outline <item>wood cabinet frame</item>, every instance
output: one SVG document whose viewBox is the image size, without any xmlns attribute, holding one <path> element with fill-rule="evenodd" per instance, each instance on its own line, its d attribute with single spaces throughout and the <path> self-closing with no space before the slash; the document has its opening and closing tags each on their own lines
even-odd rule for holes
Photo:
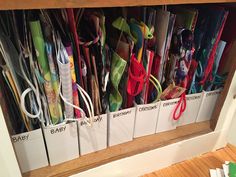
<svg viewBox="0 0 236 177">
<path fill-rule="evenodd" d="M 221 111 L 226 99 L 236 68 L 236 62 L 234 62 L 228 77 L 224 88 L 218 100 L 211 120 L 206 122 L 196 123 L 179 127 L 175 130 L 170 131 L 134 139 L 133 141 L 111 147 L 101 151 L 82 156 L 82 157 L 54 166 L 50 166 L 28 172 L 22 175 L 27 177 L 32 176 L 42 177 L 47 176 L 66 176 L 74 174 L 100 165 L 119 159 L 137 154 L 170 144 L 181 141 L 186 139 L 204 134 L 206 134 L 215 130 Z M 193 1 L 185 0 L 122 0 L 118 1 L 112 0 L 20 0 L 14 0 L 4 1 L 0 0 L 0 10 L 21 9 L 29 9 L 52 8 L 79 8 L 102 7 L 110 7 L 133 6 L 167 5 L 172 4 L 184 4 L 217 3 L 231 3 L 236 2 L 235 0 L 191 0 Z M 231 57 L 236 57 L 236 51 L 231 52 Z"/>
</svg>

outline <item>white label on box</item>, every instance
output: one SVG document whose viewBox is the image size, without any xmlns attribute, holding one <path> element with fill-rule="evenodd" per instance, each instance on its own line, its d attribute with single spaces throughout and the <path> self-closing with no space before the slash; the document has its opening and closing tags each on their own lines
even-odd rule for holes
<svg viewBox="0 0 236 177">
<path fill-rule="evenodd" d="M 148 135 L 155 134 L 156 127 L 158 115 L 160 102 L 156 103 L 155 103 L 143 105 L 137 105 L 135 122 L 134 131 L 134 138 Z"/>
<path fill-rule="evenodd" d="M 199 114 L 198 112 L 197 120 L 195 121 L 200 122 L 210 120 L 212 116 L 212 114 L 214 110 L 216 102 L 221 92 L 220 90 L 214 90 L 216 91 L 205 92 L 204 90 L 204 94 L 201 106 L 200 107 Z"/>
<path fill-rule="evenodd" d="M 132 140 L 133 138 L 134 125 L 135 115 L 135 108 L 128 108 L 130 109 L 119 110 L 121 111 L 113 112 L 109 113 L 109 136 L 108 134 L 109 139 L 108 144 L 109 142 L 109 146 L 111 146 L 127 142 Z"/>
<path fill-rule="evenodd" d="M 12 140 L 20 167 L 23 173 L 29 171 L 46 166 L 48 165 L 48 161 L 45 146 L 43 139 L 42 131 L 41 129 L 37 129 L 32 131 L 12 136 Z"/>
<path fill-rule="evenodd" d="M 80 150 L 80 154 L 82 155 L 97 151 L 104 149 L 107 147 L 107 114 L 105 114 L 98 116 L 94 117 L 94 120 L 92 125 L 90 126 L 88 126 L 86 122 L 82 120 L 79 123 L 79 134 Z"/>
<path fill-rule="evenodd" d="M 57 125 L 53 127 L 46 127 L 44 130 L 45 137 L 48 153 L 50 165 L 54 165 L 70 160 L 74 159 L 78 157 L 79 157 L 78 136 L 77 123 L 75 122 L 71 122 L 73 123 L 63 124 Z"/>
<path fill-rule="evenodd" d="M 178 97 L 177 99 L 173 99 L 164 101 L 161 101 L 160 106 L 160 108 L 158 116 L 157 124 L 156 133 L 176 129 L 176 127 L 178 123 L 179 122 L 173 119 L 173 114 L 174 110 L 178 103 L 179 99 Z"/>
<path fill-rule="evenodd" d="M 186 108 L 181 117 L 179 118 L 178 123 L 179 126 L 185 125 L 193 123 L 195 123 L 197 118 L 202 101 L 203 93 L 198 93 L 194 94 L 188 95 L 186 97 Z"/>
</svg>

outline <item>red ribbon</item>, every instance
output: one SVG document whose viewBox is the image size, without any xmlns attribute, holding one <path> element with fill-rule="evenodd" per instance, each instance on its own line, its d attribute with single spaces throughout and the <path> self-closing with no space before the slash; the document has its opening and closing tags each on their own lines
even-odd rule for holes
<svg viewBox="0 0 236 177">
<path fill-rule="evenodd" d="M 185 91 L 181 96 L 176 107 L 175 108 L 173 115 L 173 119 L 176 120 L 177 120 L 181 117 L 184 112 L 186 108 L 186 96 Z M 179 108 L 179 112 L 177 114 L 177 112 Z"/>
<path fill-rule="evenodd" d="M 224 17 L 224 19 L 220 30 L 217 36 L 216 40 L 214 44 L 211 52 L 209 57 L 207 66 L 204 72 L 203 78 L 199 83 L 200 85 L 204 85 L 210 74 L 211 78 L 213 76 L 211 75 L 214 63 L 214 58 L 215 60 L 216 51 L 218 46 L 219 40 L 220 42 L 221 35 L 223 31 L 224 27 L 228 14 L 227 12 Z"/>
</svg>

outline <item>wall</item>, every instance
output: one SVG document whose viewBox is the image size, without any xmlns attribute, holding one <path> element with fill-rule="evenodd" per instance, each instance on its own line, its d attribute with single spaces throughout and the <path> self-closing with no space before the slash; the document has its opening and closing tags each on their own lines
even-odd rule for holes
<svg viewBox="0 0 236 177">
<path fill-rule="evenodd" d="M 95 177 L 93 176 L 100 177 L 136 177 L 166 167 L 170 165 L 190 158 L 198 155 L 204 153 L 214 150 L 226 145 L 226 131 L 221 131 L 217 132 L 214 132 L 176 143 L 160 148 L 140 154 L 130 157 L 115 161 L 101 166 L 72 176 L 73 177 Z"/>
<path fill-rule="evenodd" d="M 233 119 L 231 125 L 231 126 L 228 133 L 227 141 L 232 144 L 236 146 L 236 98 L 232 104 L 232 109 L 234 109 Z"/>
<path fill-rule="evenodd" d="M 0 108 L 0 148 L 0 176 L 3 177 L 20 177 L 21 175 L 14 152 L 11 142 L 6 125 L 5 121 L 3 116 L 1 106 Z"/>
<path fill-rule="evenodd" d="M 221 112 L 219 118 L 217 125 L 216 130 L 225 129 L 228 131 L 227 135 L 228 133 L 227 139 L 228 143 L 234 144 L 236 147 L 236 98 L 233 97 L 236 96 L 236 71 L 234 75 L 234 76 L 231 83 L 232 83 L 229 89 L 229 91 L 226 98 L 225 104 L 224 104 Z"/>
</svg>

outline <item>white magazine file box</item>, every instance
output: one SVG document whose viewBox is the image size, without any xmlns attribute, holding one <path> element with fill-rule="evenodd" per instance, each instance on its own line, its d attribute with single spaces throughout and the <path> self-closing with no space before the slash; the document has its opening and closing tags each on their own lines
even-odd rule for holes
<svg viewBox="0 0 236 177">
<path fill-rule="evenodd" d="M 203 95 L 203 93 L 198 93 L 194 94 L 186 95 L 186 108 L 182 115 L 181 116 L 178 121 L 178 126 L 186 125 L 188 124 L 195 123 L 197 118 L 202 101 Z"/>
<path fill-rule="evenodd" d="M 114 112 L 111 112 L 107 115 L 109 115 L 109 118 L 108 123 L 109 121 L 108 130 L 108 145 L 111 146 L 112 146 L 130 141 L 132 141 L 133 137 L 134 127 L 135 115 L 136 107 L 132 107 L 134 108 L 130 108 Z"/>
<path fill-rule="evenodd" d="M 70 123 L 64 123 L 56 125 L 52 127 L 48 127 L 44 128 L 44 132 L 47 149 L 48 153 L 49 161 L 50 165 L 54 165 L 67 161 L 80 157 L 79 156 L 78 134 L 77 122 L 72 122 Z"/>
<path fill-rule="evenodd" d="M 160 107 L 157 121 L 156 132 L 157 133 L 166 131 L 176 129 L 177 125 L 178 125 L 178 121 L 173 119 L 173 114 L 174 110 L 178 103 L 179 99 L 180 98 L 175 98 L 177 99 L 173 99 L 162 101 L 160 103 Z"/>
<path fill-rule="evenodd" d="M 136 113 L 134 131 L 134 138 L 140 137 L 148 135 L 155 134 L 157 121 L 158 115 L 159 110 L 160 102 L 156 102 L 158 103 L 145 104 L 141 105 L 136 105 Z"/>
<path fill-rule="evenodd" d="M 107 147 L 107 114 L 103 114 L 103 115 L 96 116 L 94 117 L 92 125 L 90 126 L 84 121 L 83 120 L 79 121 L 79 133 L 80 155 L 84 155 L 90 153 L 104 149 Z"/>
<path fill-rule="evenodd" d="M 32 131 L 19 134 L 11 136 L 13 145 L 16 153 L 17 159 L 18 159 L 21 170 L 23 173 L 36 169 L 47 166 L 48 164 L 48 160 L 46 152 L 45 144 L 43 138 L 42 130 L 41 129 L 37 129 Z"/>
<path fill-rule="evenodd" d="M 221 90 L 215 90 L 213 91 L 206 91 L 202 92 L 204 93 L 202 102 L 197 118 L 196 122 L 200 122 L 210 120 L 212 116 L 212 114 L 214 110 L 217 100 L 221 92 Z"/>
</svg>

